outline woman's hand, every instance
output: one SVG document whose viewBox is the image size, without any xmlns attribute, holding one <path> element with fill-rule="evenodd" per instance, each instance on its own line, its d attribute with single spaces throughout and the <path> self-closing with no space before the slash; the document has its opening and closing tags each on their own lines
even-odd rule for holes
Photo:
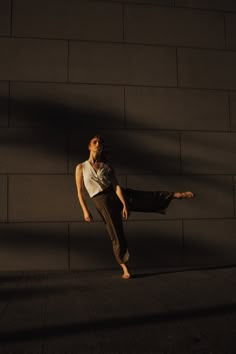
<svg viewBox="0 0 236 354">
<path fill-rule="evenodd" d="M 122 216 L 125 220 L 127 220 L 129 216 L 129 212 L 126 205 L 123 205 Z"/>
<path fill-rule="evenodd" d="M 91 214 L 89 213 L 91 212 L 85 211 L 84 214 L 84 220 L 87 222 L 92 222 L 93 218 Z"/>
</svg>

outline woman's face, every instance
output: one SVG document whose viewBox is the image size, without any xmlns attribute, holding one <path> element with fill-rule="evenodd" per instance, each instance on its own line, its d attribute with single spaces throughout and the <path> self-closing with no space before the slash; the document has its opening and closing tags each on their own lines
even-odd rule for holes
<svg viewBox="0 0 236 354">
<path fill-rule="evenodd" d="M 101 153 L 103 148 L 103 143 L 102 143 L 100 138 L 95 136 L 95 137 L 91 139 L 88 147 L 89 149 L 89 151 L 96 153 Z"/>
</svg>

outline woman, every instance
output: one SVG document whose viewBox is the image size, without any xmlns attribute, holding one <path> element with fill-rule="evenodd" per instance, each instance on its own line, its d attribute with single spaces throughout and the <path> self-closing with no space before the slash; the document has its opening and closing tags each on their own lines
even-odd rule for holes
<svg viewBox="0 0 236 354">
<path fill-rule="evenodd" d="M 122 216 L 126 221 L 129 215 L 129 211 L 156 212 L 163 213 L 170 203 L 172 199 L 187 199 L 195 197 L 192 192 L 146 192 L 129 189 L 123 189 L 119 184 L 113 169 L 106 161 L 103 150 L 104 146 L 103 140 L 99 135 L 95 135 L 90 141 L 88 146 L 89 152 L 89 159 L 76 166 L 76 182 L 79 200 L 83 213 L 85 222 L 92 222 L 92 216 L 86 204 L 84 194 L 84 186 L 90 197 L 94 200 L 96 208 L 103 219 L 112 242 L 113 251 L 116 259 L 123 271 L 122 279 L 129 279 L 131 276 L 127 266 L 129 255 L 127 244 L 124 234 Z"/>
</svg>

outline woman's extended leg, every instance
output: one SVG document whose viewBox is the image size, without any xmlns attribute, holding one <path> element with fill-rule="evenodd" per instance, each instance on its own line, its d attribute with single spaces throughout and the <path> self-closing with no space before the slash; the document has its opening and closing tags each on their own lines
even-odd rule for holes
<svg viewBox="0 0 236 354">
<path fill-rule="evenodd" d="M 145 212 L 161 212 L 168 207 L 172 200 L 174 196 L 174 193 L 166 191 L 144 191 L 132 189 L 124 189 L 124 193 L 127 203 L 128 207 L 130 211 Z"/>
<path fill-rule="evenodd" d="M 153 212 L 164 213 L 173 199 L 191 199 L 196 195 L 190 191 L 184 192 L 180 192 L 158 191 L 144 191 L 132 189 L 128 188 L 129 189 L 123 189 L 124 194 L 130 211 L 145 212 Z"/>
</svg>

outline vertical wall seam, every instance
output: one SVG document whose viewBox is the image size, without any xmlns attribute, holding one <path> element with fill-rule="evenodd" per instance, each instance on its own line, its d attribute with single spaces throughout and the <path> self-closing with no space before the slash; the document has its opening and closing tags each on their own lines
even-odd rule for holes
<svg viewBox="0 0 236 354">
<path fill-rule="evenodd" d="M 228 48 L 227 33 L 227 32 L 226 17 L 224 13 L 223 15 L 224 29 L 224 34 L 225 48 L 226 50 Z"/>
<path fill-rule="evenodd" d="M 70 173 L 69 169 L 70 165 L 70 142 L 69 133 L 67 130 L 66 139 L 66 163 L 67 175 L 71 174 Z"/>
<path fill-rule="evenodd" d="M 231 110 L 231 93 L 229 89 L 227 93 L 228 97 L 228 112 L 229 126 L 229 130 L 232 131 L 232 125 Z"/>
<path fill-rule="evenodd" d="M 11 109 L 11 81 L 9 81 L 8 84 L 8 114 L 7 125 L 8 129 L 10 127 L 10 123 Z"/>
<path fill-rule="evenodd" d="M 68 40 L 67 43 L 67 83 L 68 83 L 70 82 L 69 71 L 70 53 L 70 40 Z"/>
<path fill-rule="evenodd" d="M 10 36 L 14 35 L 13 34 L 13 0 L 10 0 Z"/>
<path fill-rule="evenodd" d="M 183 169 L 182 154 L 182 132 L 180 132 L 178 133 L 179 139 L 179 153 L 180 157 L 179 155 L 180 170 L 180 174 L 182 175 L 183 173 Z"/>
<path fill-rule="evenodd" d="M 7 203 L 6 206 L 6 220 L 8 224 L 9 220 L 9 175 L 7 175 L 7 188 L 6 203 Z"/>
<path fill-rule="evenodd" d="M 122 37 L 124 43 L 125 40 L 125 3 L 123 3 L 121 4 L 122 8 Z"/>
<path fill-rule="evenodd" d="M 235 205 L 236 203 L 235 196 L 236 198 L 235 193 L 235 186 L 234 179 L 234 175 L 232 176 L 232 180 L 233 194 L 233 204 L 234 218 L 236 215 L 236 208 Z"/>
<path fill-rule="evenodd" d="M 126 87 L 124 87 L 123 96 L 123 106 L 124 104 L 123 115 L 124 115 L 123 120 L 124 129 L 128 128 L 127 127 L 127 123 L 126 110 Z"/>
<path fill-rule="evenodd" d="M 178 49 L 176 46 L 176 86 L 179 87 L 179 72 L 178 57 Z"/>
<path fill-rule="evenodd" d="M 182 260 L 182 265 L 185 266 L 185 232 L 184 225 L 184 221 L 182 218 L 181 222 L 182 220 L 182 258 L 181 256 Z"/>
<path fill-rule="evenodd" d="M 68 226 L 67 231 L 68 232 L 67 236 L 67 240 L 68 246 L 67 244 L 68 248 L 67 246 L 68 252 L 68 270 L 71 270 L 71 254 L 70 256 L 71 249 L 70 234 L 70 225 L 68 222 Z"/>
</svg>

